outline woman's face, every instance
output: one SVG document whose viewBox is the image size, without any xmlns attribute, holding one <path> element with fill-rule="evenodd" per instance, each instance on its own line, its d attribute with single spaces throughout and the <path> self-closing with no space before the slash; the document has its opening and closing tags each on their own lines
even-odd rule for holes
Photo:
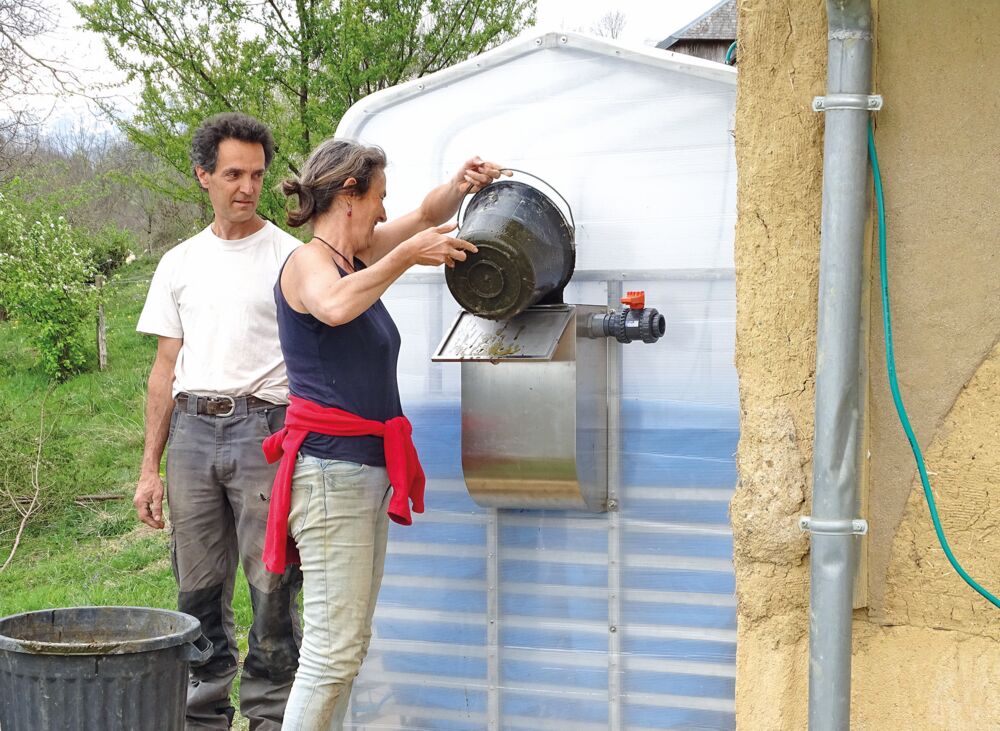
<svg viewBox="0 0 1000 731">
<path fill-rule="evenodd" d="M 386 194 L 386 180 L 384 172 L 380 170 L 375 172 L 368 190 L 363 196 L 354 199 L 352 208 L 356 226 L 363 227 L 360 233 L 369 242 L 377 224 L 387 220 L 383 201 Z"/>
</svg>

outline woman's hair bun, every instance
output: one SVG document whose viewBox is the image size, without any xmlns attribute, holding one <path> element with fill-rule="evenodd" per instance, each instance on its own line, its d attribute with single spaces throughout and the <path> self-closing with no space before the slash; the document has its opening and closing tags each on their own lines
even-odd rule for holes
<svg viewBox="0 0 1000 731">
<path fill-rule="evenodd" d="M 314 193 L 308 186 L 303 186 L 297 178 L 282 182 L 282 190 L 286 196 L 296 195 L 298 199 L 298 205 L 296 209 L 287 212 L 287 224 L 292 227 L 299 227 L 310 221 L 315 214 L 316 204 Z"/>
</svg>

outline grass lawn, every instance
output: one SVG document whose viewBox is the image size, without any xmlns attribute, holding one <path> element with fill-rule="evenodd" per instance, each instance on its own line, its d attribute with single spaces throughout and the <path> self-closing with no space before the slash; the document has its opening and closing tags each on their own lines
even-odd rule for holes
<svg viewBox="0 0 1000 731">
<path fill-rule="evenodd" d="M 44 608 L 96 605 L 176 608 L 176 590 L 169 563 L 166 532 L 151 529 L 137 522 L 131 503 L 143 446 L 143 411 L 145 383 L 155 352 L 155 338 L 134 332 L 155 260 L 141 259 L 118 271 L 105 291 L 108 323 L 108 370 L 97 371 L 95 354 L 91 369 L 60 384 L 51 384 L 38 365 L 26 331 L 8 322 L 0 323 L 0 437 L 6 448 L 0 459 L 0 566 L 7 560 L 21 520 L 14 501 L 24 504 L 34 492 L 32 473 L 36 458 L 42 408 L 44 401 L 43 440 L 38 480 L 41 507 L 27 522 L 18 549 L 8 567 L 0 573 L 0 616 Z M 241 653 L 245 653 L 247 632 L 251 616 L 249 596 L 242 577 L 237 584 L 235 607 Z M 87 496 L 115 496 L 97 501 L 86 501 Z"/>
</svg>

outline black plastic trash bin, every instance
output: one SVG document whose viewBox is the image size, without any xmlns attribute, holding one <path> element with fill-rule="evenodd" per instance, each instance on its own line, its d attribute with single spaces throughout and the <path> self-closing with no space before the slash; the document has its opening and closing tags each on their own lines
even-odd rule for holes
<svg viewBox="0 0 1000 731">
<path fill-rule="evenodd" d="M 566 205 L 568 220 L 550 198 L 533 186 L 517 181 L 498 181 L 478 192 L 468 203 L 458 236 L 476 245 L 479 251 L 445 270 L 446 283 L 457 302 L 472 314 L 492 320 L 508 320 L 535 303 L 562 303 L 562 292 L 573 274 L 575 263 L 575 227 L 569 205 L 554 188 L 549 187 Z M 523 171 L 513 171 L 534 177 Z"/>
<path fill-rule="evenodd" d="M 127 607 L 87 607 L 43 610 L 0 618 L 0 731 L 179 731 L 183 730 L 189 664 L 207 661 L 212 652 L 212 645 L 202 634 L 199 620 L 182 613 L 159 609 Z"/>
</svg>

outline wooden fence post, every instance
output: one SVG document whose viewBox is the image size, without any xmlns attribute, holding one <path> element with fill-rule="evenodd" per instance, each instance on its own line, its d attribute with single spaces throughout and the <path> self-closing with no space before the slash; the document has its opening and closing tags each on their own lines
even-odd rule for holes
<svg viewBox="0 0 1000 731">
<path fill-rule="evenodd" d="M 98 274 L 95 278 L 95 283 L 98 294 L 97 340 L 97 347 L 99 363 L 99 369 L 102 371 L 106 369 L 107 363 L 106 322 L 102 298 L 102 292 L 105 279 L 103 275 Z"/>
</svg>

